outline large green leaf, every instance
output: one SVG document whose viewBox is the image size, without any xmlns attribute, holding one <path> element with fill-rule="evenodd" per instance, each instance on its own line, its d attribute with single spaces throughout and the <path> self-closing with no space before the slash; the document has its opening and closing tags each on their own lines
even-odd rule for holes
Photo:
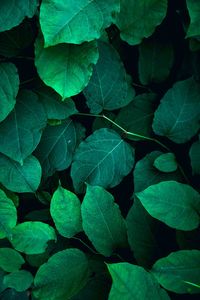
<svg viewBox="0 0 200 300">
<path fill-rule="evenodd" d="M 0 74 L 1 78 L 0 85 L 0 106 L 1 104 L 0 113 L 0 122 L 5 119 L 14 107 L 16 102 L 16 98 L 19 88 L 19 78 L 17 69 L 14 64 L 10 63 L 1 63 L 0 66 Z"/>
<path fill-rule="evenodd" d="M 192 230 L 198 227 L 200 220 L 200 194 L 190 186 L 186 184 L 179 183 L 175 181 L 166 181 L 150 186 L 142 192 L 136 193 L 136 195 L 150 215 L 159 220 L 165 223 L 170 227 L 182 230 Z"/>
<path fill-rule="evenodd" d="M 1 190 L 0 191 L 0 239 L 1 239 L 7 236 L 10 236 L 11 229 L 15 227 L 17 220 L 17 213 L 16 208 L 14 204 L 11 199 L 8 198 L 5 193 Z"/>
<path fill-rule="evenodd" d="M 33 281 L 33 277 L 31 273 L 27 271 L 23 270 L 19 270 L 12 273 L 5 275 L 4 278 L 3 282 L 6 288 L 14 288 L 16 291 L 21 292 L 26 291 L 31 285 Z"/>
<path fill-rule="evenodd" d="M 200 34 L 200 28 L 199 30 L 200 22 L 200 9 L 198 1 L 192 0 L 186 0 L 186 2 L 189 14 L 190 19 L 190 23 L 188 28 L 187 31 L 187 37 L 198 37 Z"/>
<path fill-rule="evenodd" d="M 0 268 L 7 272 L 13 272 L 19 270 L 21 267 L 25 262 L 25 261 L 22 256 L 18 252 L 11 248 L 0 248 Z"/>
<path fill-rule="evenodd" d="M 80 45 L 66 44 L 60 44 L 56 46 L 45 48 L 43 46 L 43 42 L 41 38 L 37 38 L 35 46 L 35 64 L 39 75 L 46 85 L 52 87 L 63 99 L 68 98 L 81 92 L 85 88 L 89 81 L 92 74 L 93 69 L 93 65 L 97 63 L 98 57 L 98 50 L 96 42 L 94 41 L 88 43 L 84 43 Z"/>
<path fill-rule="evenodd" d="M 38 4 L 38 0 L 1 0 L 0 7 L 0 32 L 8 30 L 18 25 L 22 22 L 25 17 L 27 17 L 32 18 L 35 13 Z"/>
<path fill-rule="evenodd" d="M 86 182 L 92 185 L 98 185 L 107 188 L 113 187 L 119 184 L 123 178 L 125 176 L 130 172 L 133 166 L 134 162 L 134 149 L 125 142 L 114 130 L 108 129 L 103 128 L 96 131 L 85 140 L 86 141 L 81 142 L 75 153 L 73 160 L 71 171 L 71 176 L 73 181 L 74 187 L 77 192 L 83 192 L 84 188 L 84 183 Z"/>
<path fill-rule="evenodd" d="M 159 246 L 155 236 L 156 228 L 157 223 L 155 221 L 147 212 L 144 208 L 139 200 L 135 196 L 134 202 L 128 213 L 126 218 L 126 222 L 128 237 L 128 241 L 136 259 L 139 264 L 145 267 L 149 267 L 152 263 L 154 259 L 159 252 Z"/>
<path fill-rule="evenodd" d="M 57 190 L 55 191 L 51 200 L 50 208 L 50 212 L 53 219 L 56 227 L 58 231 L 61 235 L 65 237 L 70 238 L 77 234 L 78 232 L 82 231 L 81 209 L 81 205 L 80 201 L 77 196 L 73 193 L 59 186 Z"/>
<path fill-rule="evenodd" d="M 36 91 L 35 91 L 38 95 L 40 100 L 44 106 L 47 116 L 48 119 L 52 120 L 54 119 L 61 120 L 65 119 L 78 112 L 77 111 L 75 105 L 72 99 L 67 99 L 63 102 L 61 102 L 61 97 L 53 90 L 47 87 L 43 87 L 36 89 Z"/>
<path fill-rule="evenodd" d="M 167 137 L 171 140 L 177 143 L 184 143 L 188 141 L 192 136 L 196 134 L 199 129 L 200 113 L 200 83 L 195 82 L 193 78 L 189 78 L 189 79 L 175 83 L 173 87 L 169 89 L 162 99 L 160 104 L 157 109 L 155 113 L 153 124 L 153 129 L 156 134 Z"/>
<path fill-rule="evenodd" d="M 191 162 L 191 163 L 193 174 L 200 174 L 200 137 L 199 135 L 199 140 L 193 143 L 190 149 L 189 154 Z"/>
<path fill-rule="evenodd" d="M 135 192 L 139 192 L 144 190 L 145 189 L 149 186 L 160 182 L 163 181 L 172 180 L 181 181 L 182 178 L 180 172 L 178 171 L 171 173 L 170 174 L 161 172 L 157 169 L 154 166 L 154 161 L 163 154 L 162 152 L 158 151 L 153 151 L 145 156 L 145 157 L 137 162 L 134 171 L 134 188 Z"/>
<path fill-rule="evenodd" d="M 113 281 L 108 300 L 110 300 L 142 300 L 150 299 L 155 300 L 168 300 L 170 299 L 167 293 L 162 289 L 154 278 L 149 272 L 145 271 L 142 267 L 130 264 L 131 263 L 116 263 L 114 264 L 109 264 L 108 269 L 112 277 L 112 281 Z"/>
<path fill-rule="evenodd" d="M 122 62 L 117 52 L 112 46 L 107 43 L 99 42 L 99 59 L 94 69 L 93 74 L 88 85 L 83 91 L 87 101 L 87 105 L 88 105 L 92 113 L 98 114 L 103 110 L 111 110 L 118 109 L 128 104 L 133 98 L 135 94 L 134 90 L 131 84 L 131 77 L 127 74 Z"/>
<path fill-rule="evenodd" d="M 51 240 L 56 240 L 56 236 L 55 231 L 52 227 L 45 223 L 36 221 L 32 222 L 31 221 L 29 222 L 25 222 L 17 225 L 12 231 L 12 237 L 11 235 L 10 241 L 15 249 L 18 251 L 28 254 L 39 254 L 45 252 L 47 245 L 47 243 Z"/>
<path fill-rule="evenodd" d="M 34 282 L 35 288 L 33 292 L 35 297 L 41 300 L 58 300 L 69 299 L 76 294 L 77 294 L 86 283 L 89 275 L 88 262 L 86 255 L 81 251 L 77 249 L 66 249 L 68 250 L 61 251 L 51 256 L 47 263 L 43 264 L 38 270 L 36 274 Z"/>
<path fill-rule="evenodd" d="M 176 158 L 174 154 L 169 152 L 170 153 L 166 153 L 162 154 L 155 159 L 154 164 L 154 165 L 159 171 L 169 173 L 167 172 L 172 172 L 176 171 L 178 166 L 177 163 Z"/>
<path fill-rule="evenodd" d="M 115 16 L 120 10 L 120 0 L 108 0 L 110 1 L 102 0 L 78 0 L 74 1 L 68 0 L 62 1 L 64 0 L 43 0 L 41 5 L 40 14 L 40 23 L 41 27 L 44 37 L 46 47 L 54 45 L 61 43 L 65 43 L 80 44 L 87 41 L 91 41 L 99 38 L 104 29 L 110 25 L 113 21 Z"/>
<path fill-rule="evenodd" d="M 0 155 L 0 182 L 8 189 L 14 192 L 22 193 L 27 192 L 35 192 L 37 189 L 40 183 L 42 170 L 39 162 L 34 156 L 30 156 L 25 159 L 23 165 L 21 165 L 17 162 L 16 162 L 1 154 Z"/>
<path fill-rule="evenodd" d="M 167 0 L 139 0 L 141 1 L 133 0 L 132 1 L 126 0 L 121 0 L 121 7 L 120 12 L 116 20 L 116 24 L 120 31 L 120 35 L 122 39 L 131 45 L 136 45 L 140 43 L 142 39 L 150 36 L 154 31 L 156 27 L 162 22 L 165 17 L 167 10 Z"/>
<path fill-rule="evenodd" d="M 43 171 L 43 176 L 50 176 L 56 171 L 60 171 L 65 169 L 69 167 L 71 163 L 75 148 L 80 141 L 84 135 L 84 128 L 80 124 L 76 123 L 69 119 L 62 124 L 55 126 L 47 126 L 44 131 L 40 142 L 36 150 L 35 155 L 39 160 L 41 164 Z"/>
<path fill-rule="evenodd" d="M 114 201 L 114 197 L 108 192 L 104 188 L 97 186 L 93 186 L 87 185 L 87 190 L 81 207 L 81 211 L 83 223 L 83 228 L 86 234 L 93 244 L 97 251 L 105 256 L 110 256 L 114 250 L 121 247 L 126 246 L 127 242 L 126 231 L 125 223 L 118 206 Z"/>
<path fill-rule="evenodd" d="M 189 293 L 193 294 L 194 293 L 200 293 L 200 289 L 192 285 L 188 285 L 185 281 L 191 282 L 195 284 L 199 284 L 200 264 L 200 250 L 179 250 L 181 251 L 174 252 L 170 254 L 166 257 L 160 259 L 153 265 L 152 272 L 160 284 L 167 290 L 182 294 Z"/>
<path fill-rule="evenodd" d="M 158 83 L 162 82 L 168 78 L 173 62 L 174 57 L 173 56 L 173 49 L 172 44 L 162 41 L 158 41 L 149 39 L 151 40 L 144 40 L 139 48 L 139 76 L 141 84 L 147 85 L 153 83 Z"/>
<path fill-rule="evenodd" d="M 39 143 L 42 134 L 42 130 L 46 125 L 46 115 L 42 105 L 39 101 L 37 95 L 30 91 L 25 90 L 20 92 L 16 105 L 13 111 L 0 125 L 0 137 L 1 141 L 0 146 L 0 152 L 4 154 L 10 158 L 22 164 L 23 164 L 24 159 L 28 157 L 33 151 Z"/>
<path fill-rule="evenodd" d="M 151 128 L 155 109 L 156 99 L 156 94 L 150 93 L 146 93 L 138 95 L 134 98 L 132 102 L 125 107 L 121 109 L 115 120 L 115 122 L 121 126 L 128 131 L 131 132 L 141 135 L 148 136 L 149 138 L 152 134 L 152 128 Z M 127 137 L 134 140 L 138 140 L 138 138 L 130 135 Z"/>
</svg>

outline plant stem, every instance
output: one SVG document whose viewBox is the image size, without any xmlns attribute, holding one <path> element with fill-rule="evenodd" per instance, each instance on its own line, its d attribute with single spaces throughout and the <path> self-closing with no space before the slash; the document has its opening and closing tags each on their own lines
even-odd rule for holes
<svg viewBox="0 0 200 300">
<path fill-rule="evenodd" d="M 100 253 L 99 253 L 92 249 L 92 248 L 79 238 L 75 237 L 73 237 L 71 238 L 77 240 L 90 250 L 93 254 L 98 255 L 100 255 Z"/>
</svg>

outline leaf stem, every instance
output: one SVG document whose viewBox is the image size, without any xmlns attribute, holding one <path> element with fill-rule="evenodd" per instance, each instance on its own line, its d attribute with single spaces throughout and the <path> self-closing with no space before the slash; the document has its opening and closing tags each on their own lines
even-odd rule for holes
<svg viewBox="0 0 200 300">
<path fill-rule="evenodd" d="M 71 239 L 73 239 L 77 240 L 90 250 L 93 254 L 98 255 L 102 255 L 94 250 L 82 240 L 81 239 L 76 237 L 72 237 Z"/>
</svg>

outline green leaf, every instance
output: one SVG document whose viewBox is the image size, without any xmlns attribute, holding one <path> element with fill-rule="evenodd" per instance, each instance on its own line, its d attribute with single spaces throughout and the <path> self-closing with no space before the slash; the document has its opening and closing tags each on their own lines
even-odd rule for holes
<svg viewBox="0 0 200 300">
<path fill-rule="evenodd" d="M 199 129 L 200 113 L 200 84 L 196 82 L 191 77 L 189 79 L 175 83 L 173 87 L 169 89 L 162 99 L 160 104 L 157 109 L 155 113 L 153 124 L 153 129 L 156 134 L 167 137 L 174 142 L 179 143 L 184 143 L 191 139 L 190 138 L 196 134 Z"/>
<path fill-rule="evenodd" d="M 19 270 L 21 267 L 25 262 L 25 261 L 23 258 L 18 252 L 11 248 L 0 248 L 0 268 L 7 272 L 13 272 Z"/>
<path fill-rule="evenodd" d="M 94 69 L 93 74 L 91 78 L 89 83 L 83 92 L 86 98 L 88 107 L 90 108 L 91 113 L 99 113 L 103 110 L 111 110 L 118 109 L 126 105 L 134 98 L 135 92 L 131 84 L 131 77 L 127 74 L 123 64 L 116 50 L 110 44 L 102 42 L 98 42 L 99 53 L 100 57 Z"/>
<path fill-rule="evenodd" d="M 69 167 L 72 161 L 72 157 L 74 153 L 76 147 L 84 135 L 84 128 L 80 124 L 76 123 L 69 119 L 62 124 L 57 126 L 47 126 L 44 131 L 40 142 L 35 152 L 36 157 L 38 158 L 41 164 L 43 171 L 43 177 L 50 176 L 56 171 L 60 171 L 65 169 Z"/>
<path fill-rule="evenodd" d="M 37 95 L 30 91 L 25 90 L 20 92 L 16 105 L 13 111 L 0 125 L 0 138 L 2 142 L 0 144 L 0 152 L 12 159 L 22 164 L 24 160 L 31 154 L 38 144 L 40 140 L 42 134 L 42 130 L 46 125 L 46 115 L 42 105 L 39 101 Z"/>
<path fill-rule="evenodd" d="M 71 238 L 72 237 L 82 230 L 81 209 L 81 205 L 80 201 L 77 196 L 73 193 L 59 186 L 57 190 L 55 191 L 51 200 L 50 211 L 52 217 L 55 224 L 56 228 L 61 235 L 67 238 Z"/>
<path fill-rule="evenodd" d="M 63 251 L 58 252 L 52 256 L 50 258 L 47 263 L 43 264 L 38 270 L 36 274 L 34 282 L 35 288 L 33 292 L 34 296 L 42 300 L 58 300 L 69 299 L 80 291 L 81 289 L 86 283 L 89 275 L 88 262 L 86 255 L 81 251 L 77 249 L 68 249 Z"/>
<path fill-rule="evenodd" d="M 153 83 L 159 83 L 165 81 L 169 75 L 174 59 L 173 54 L 173 49 L 172 44 L 164 41 L 158 41 L 151 39 L 147 40 L 144 40 L 139 47 L 139 75 L 140 81 L 143 85 L 147 85 Z"/>
<path fill-rule="evenodd" d="M 45 47 L 47 47 L 62 43 L 80 44 L 86 41 L 91 41 L 100 37 L 104 29 L 110 25 L 114 20 L 115 14 L 120 11 L 120 4 L 119 0 L 110 0 L 109 2 L 105 0 L 78 0 L 74 1 L 68 0 L 63 1 L 61 0 L 43 0 L 41 5 L 40 14 L 40 23 L 41 27 L 44 37 L 45 43 Z"/>
<path fill-rule="evenodd" d="M 12 0 L 6 1 L 8 0 L 2 0 L 0 6 L 0 32 L 8 30 L 18 25 L 22 22 L 25 17 L 27 17 L 32 18 L 35 13 L 38 4 L 38 0 Z"/>
<path fill-rule="evenodd" d="M 185 281 L 189 281 L 193 283 L 199 284 L 200 264 L 200 250 L 181 250 L 176 252 L 172 252 L 171 254 L 166 257 L 159 259 L 153 266 L 152 270 L 151 270 L 153 274 L 161 285 L 166 289 L 173 292 L 181 294 L 189 293 L 192 294 L 196 293 L 200 293 L 200 289 L 194 286 L 189 286 Z"/>
<path fill-rule="evenodd" d="M 199 3 L 197 1 L 193 0 L 186 0 L 187 7 L 189 14 L 190 19 L 190 23 L 188 28 L 187 31 L 187 37 L 198 37 L 200 35 L 200 31 L 199 27 L 200 23 L 200 10 Z"/>
<path fill-rule="evenodd" d="M 6 289 L 4 293 L 2 293 L 1 298 L 1 300 L 29 300 L 28 292 L 27 291 L 25 292 L 18 292 L 14 289 Z"/>
<path fill-rule="evenodd" d="M 159 300 L 168 300 L 170 299 L 167 293 L 162 289 L 154 278 L 149 272 L 145 271 L 142 267 L 130 264 L 131 263 L 119 263 L 111 264 L 107 265 L 113 281 L 108 300 L 122 300 L 120 299 L 127 300 L 146 300 L 148 294 L 148 299 Z"/>
<path fill-rule="evenodd" d="M 115 23 L 120 31 L 120 35 L 121 39 L 125 41 L 131 45 L 136 45 L 141 43 L 142 39 L 151 36 L 157 26 L 162 22 L 165 17 L 167 10 L 167 0 L 139 0 L 141 1 L 133 0 L 132 1 L 126 0 L 121 0 L 121 7 L 120 12 L 117 17 Z"/>
<path fill-rule="evenodd" d="M 93 186 L 87 185 L 87 190 L 81 207 L 81 211 L 83 223 L 83 228 L 86 234 L 93 244 L 97 251 L 105 256 L 110 256 L 115 249 L 126 246 L 127 242 L 126 231 L 125 223 L 118 206 L 114 201 L 114 197 L 108 192 L 104 188 L 97 186 Z"/>
<path fill-rule="evenodd" d="M 40 87 L 42 88 L 38 88 L 35 92 L 39 95 L 39 99 L 42 103 L 46 112 L 47 118 L 51 120 L 62 120 L 66 119 L 77 112 L 75 105 L 72 99 L 66 99 L 65 102 L 61 102 L 61 97 L 55 92 L 51 89 L 47 87 Z"/>
<path fill-rule="evenodd" d="M 179 183 L 175 181 L 164 181 L 149 187 L 143 191 L 136 194 L 142 204 L 151 216 L 165 223 L 169 226 L 176 229 L 185 230 L 192 230 L 198 227 L 200 222 L 200 197 L 199 193 L 190 186 L 186 184 Z"/>
<path fill-rule="evenodd" d="M 12 110 L 14 107 L 16 102 L 16 98 L 19 88 L 19 78 L 17 69 L 15 65 L 11 63 L 1 63 L 0 66 L 0 74 L 1 78 L 0 85 L 0 102 L 1 106 L 0 113 L 0 122 L 4 120 Z"/>
<path fill-rule="evenodd" d="M 157 157 L 154 162 L 154 165 L 159 171 L 169 173 L 167 172 L 172 172 L 176 171 L 178 166 L 177 163 L 175 155 L 172 153 L 164 153 Z"/>
<path fill-rule="evenodd" d="M 26 291 L 31 285 L 33 281 L 33 277 L 31 273 L 27 271 L 23 270 L 19 270 L 9 274 L 5 275 L 3 281 L 6 288 L 14 288 L 16 291 L 21 292 Z"/>
<path fill-rule="evenodd" d="M 96 131 L 85 140 L 86 141 L 81 142 L 75 153 L 73 160 L 71 171 L 71 175 L 73 182 L 74 187 L 77 192 L 81 193 L 84 189 L 84 183 L 86 182 L 92 185 L 97 185 L 101 186 L 105 188 L 110 188 L 115 186 L 119 184 L 123 178 L 125 176 L 130 172 L 133 166 L 134 162 L 134 149 L 125 142 L 121 138 L 116 132 L 110 129 L 103 128 Z"/>
<path fill-rule="evenodd" d="M 115 122 L 121 126 L 128 131 L 131 132 L 149 137 L 152 135 L 152 131 L 151 124 L 152 126 L 153 117 L 155 109 L 156 98 L 157 98 L 156 94 L 150 93 L 145 93 L 139 95 L 134 98 L 132 102 L 125 107 L 121 109 L 115 120 Z M 139 140 L 139 138 L 130 136 L 127 137 L 130 139 L 135 140 Z"/>
<path fill-rule="evenodd" d="M 200 174 L 200 137 L 199 135 L 199 140 L 193 143 L 190 149 L 189 153 L 192 169 L 193 174 Z"/>
<path fill-rule="evenodd" d="M 17 162 L 16 162 L 1 154 L 0 155 L 0 170 L 1 168 L 0 177 L 0 182 L 8 189 L 9 189 L 14 192 L 22 193 L 27 192 L 31 192 L 31 193 L 36 191 L 40 183 L 41 179 L 41 167 L 38 160 L 33 156 L 32 155 L 26 158 L 24 161 L 23 165 L 21 165 Z"/>
<path fill-rule="evenodd" d="M 89 81 L 93 71 L 93 65 L 97 63 L 98 57 L 98 50 L 97 45 L 95 41 L 88 43 L 84 43 L 80 45 L 66 44 L 62 44 L 44 49 L 43 42 L 41 38 L 37 38 L 35 46 L 35 65 L 37 69 L 39 75 L 46 85 L 54 89 L 57 93 L 61 95 L 62 99 L 68 98 L 77 94 L 81 92 L 85 88 Z"/>
<path fill-rule="evenodd" d="M 158 183 L 162 181 L 166 181 L 170 180 L 181 181 L 182 178 L 180 172 L 178 171 L 171 173 L 170 174 L 161 172 L 153 166 L 154 162 L 159 156 L 163 154 L 162 152 L 158 151 L 153 151 L 145 156 L 145 157 L 137 162 L 134 171 L 134 188 L 135 192 L 139 192 L 142 191 L 148 187 L 149 186 Z"/>
<path fill-rule="evenodd" d="M 0 239 L 4 238 L 10 235 L 11 229 L 16 226 L 17 220 L 17 213 L 16 208 L 14 204 L 11 199 L 8 198 L 5 193 L 1 190 L 0 191 Z"/>
<path fill-rule="evenodd" d="M 159 246 L 155 234 L 157 224 L 154 219 L 150 216 L 144 208 L 139 200 L 135 196 L 134 202 L 127 215 L 126 220 L 126 224 L 128 237 L 128 241 L 133 252 L 135 258 L 139 264 L 145 267 L 149 267 L 152 263 L 154 261 L 154 257 L 159 254 Z"/>
<path fill-rule="evenodd" d="M 33 222 L 29 221 L 31 222 L 25 222 L 17 225 L 12 231 L 12 235 L 10 239 L 10 241 L 15 249 L 18 251 L 28 254 L 39 254 L 45 252 L 46 246 L 47 248 L 47 243 L 51 240 L 56 240 L 56 236 L 55 232 L 53 228 L 47 224 L 40 222 L 36 222 L 38 221 Z"/>
</svg>

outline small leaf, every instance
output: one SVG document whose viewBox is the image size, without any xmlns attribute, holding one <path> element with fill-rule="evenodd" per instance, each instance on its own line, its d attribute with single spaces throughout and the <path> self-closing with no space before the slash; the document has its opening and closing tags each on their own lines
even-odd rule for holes
<svg viewBox="0 0 200 300">
<path fill-rule="evenodd" d="M 199 135 L 199 140 L 193 143 L 190 149 L 189 154 L 191 162 L 192 170 L 193 174 L 200 174 L 200 137 Z"/>
<path fill-rule="evenodd" d="M 17 162 L 16 162 L 1 154 L 0 155 L 0 170 L 1 168 L 0 177 L 0 182 L 8 189 L 9 189 L 14 192 L 22 193 L 27 192 L 31 192 L 31 193 L 36 191 L 40 183 L 42 170 L 41 172 L 41 167 L 38 160 L 33 156 L 30 156 L 25 159 L 23 165 L 21 165 Z"/>
<path fill-rule="evenodd" d="M 12 200 L 7 197 L 5 193 L 1 190 L 0 191 L 0 239 L 7 237 L 9 237 L 11 232 L 11 229 L 14 228 L 17 222 L 17 211 L 15 206 Z"/>
<path fill-rule="evenodd" d="M 143 191 L 136 194 L 142 204 L 151 216 L 165 223 L 169 226 L 176 229 L 185 230 L 192 230 L 198 227 L 200 222 L 200 197 L 199 193 L 190 186 L 186 184 L 179 183 L 175 181 L 164 181 L 149 187 Z"/>
<path fill-rule="evenodd" d="M 86 41 L 91 41 L 100 38 L 101 34 L 106 27 L 110 26 L 114 19 L 115 14 L 120 11 L 120 5 L 119 0 L 108 0 L 110 1 L 102 0 L 75 0 L 77 1 L 65 0 L 64 2 L 61 0 L 43 0 L 41 5 L 40 14 L 40 23 L 42 31 L 44 36 L 45 42 L 45 47 L 51 46 L 56 44 L 63 43 L 80 44 Z M 53 18 L 52 16 L 57 16 Z"/>
<path fill-rule="evenodd" d="M 154 162 L 154 166 L 160 171 L 162 172 L 166 172 L 167 173 L 176 171 L 178 166 L 177 165 L 176 158 L 174 154 L 172 153 L 164 153 L 157 157 Z"/>
<path fill-rule="evenodd" d="M 127 0 L 120 0 L 121 6 L 120 12 L 117 17 L 115 23 L 120 31 L 120 35 L 121 39 L 125 41 L 131 45 L 135 45 L 140 44 L 143 38 L 147 38 L 153 33 L 155 29 L 164 19 L 167 12 L 167 0 L 162 0 L 158 1 L 152 0 L 142 0 L 138 1 L 134 0 L 131 1 Z"/>
<path fill-rule="evenodd" d="M 97 185 L 101 186 L 105 188 L 110 188 L 115 186 L 119 184 L 123 178 L 125 176 L 130 172 L 133 166 L 134 162 L 134 149 L 125 142 L 121 138 L 115 131 L 108 129 L 103 128 L 96 131 L 91 135 L 84 141 L 80 143 L 79 147 L 77 148 L 74 156 L 71 171 L 71 175 L 73 182 L 75 190 L 80 193 L 84 191 L 84 183 L 86 182 L 92 185 Z"/>
<path fill-rule="evenodd" d="M 160 259 L 154 264 L 151 271 L 161 285 L 166 289 L 173 292 L 181 294 L 189 293 L 191 294 L 200 293 L 200 289 L 194 286 L 190 286 L 184 281 L 189 281 L 193 283 L 199 284 L 200 264 L 200 250 L 181 250 L 179 251 L 170 253 L 168 256 Z"/>
<path fill-rule="evenodd" d="M 9 274 L 5 275 L 3 281 L 6 288 L 14 288 L 16 291 L 21 292 L 26 291 L 31 285 L 33 281 L 33 277 L 31 273 L 27 271 L 23 270 L 19 270 Z"/>
<path fill-rule="evenodd" d="M 112 277 L 112 281 L 113 281 L 108 300 L 120 300 L 122 299 L 131 300 L 135 299 L 140 300 L 146 300 L 148 294 L 148 299 L 157 300 L 171 300 L 165 290 L 162 289 L 154 278 L 151 274 L 141 267 L 128 263 L 116 263 L 114 264 L 108 264 L 108 269 Z"/>
<path fill-rule="evenodd" d="M 81 205 L 80 201 L 77 196 L 73 193 L 59 186 L 57 190 L 54 193 L 51 201 L 50 212 L 56 227 L 56 228 L 61 235 L 67 238 L 71 238 L 72 237 L 82 230 L 81 209 Z"/>
<path fill-rule="evenodd" d="M 125 223 L 118 206 L 114 201 L 113 196 L 101 187 L 97 186 L 93 186 L 87 185 L 87 190 L 82 204 L 81 209 L 83 224 L 83 228 L 89 239 L 90 239 L 97 251 L 105 256 L 110 256 L 115 249 L 126 246 L 127 242 L 126 231 Z"/>
<path fill-rule="evenodd" d="M 33 292 L 34 296 L 42 300 L 58 300 L 69 299 L 80 291 L 86 283 L 89 275 L 88 262 L 86 255 L 81 251 L 77 249 L 66 249 L 68 250 L 61 251 L 51 256 L 47 263 L 43 264 L 38 270 L 35 277 L 34 282 L 35 288 Z"/>
<path fill-rule="evenodd" d="M 199 129 L 200 113 L 200 84 L 196 82 L 191 77 L 189 79 L 175 83 L 173 87 L 169 89 L 162 99 L 160 104 L 157 109 L 154 116 L 153 127 L 154 132 L 159 135 L 167 137 L 174 142 L 179 143 L 184 143 L 191 139 L 190 138 L 196 134 Z"/>
<path fill-rule="evenodd" d="M 39 254 L 45 252 L 46 246 L 47 248 L 47 243 L 51 240 L 56 240 L 56 236 L 55 232 L 53 228 L 47 224 L 40 222 L 36 222 L 38 221 L 33 222 L 29 221 L 31 222 L 25 222 L 17 225 L 12 231 L 12 235 L 10 239 L 10 241 L 15 249 L 18 251 L 28 254 Z"/>
<path fill-rule="evenodd" d="M 16 102 L 16 98 L 19 88 L 19 78 L 17 69 L 15 65 L 11 63 L 1 63 L 0 66 L 0 74 L 1 78 L 0 85 L 0 107 L 1 105 L 0 112 L 0 122 L 4 120 L 12 110 L 14 107 Z"/>
<path fill-rule="evenodd" d="M 104 110 L 111 110 L 118 109 L 126 105 L 134 98 L 135 92 L 131 84 L 131 77 L 127 74 L 119 55 L 115 49 L 109 44 L 102 42 L 98 42 L 99 53 L 100 57 L 94 69 L 93 74 L 91 78 L 89 83 L 83 92 L 86 98 L 88 107 L 90 108 L 91 113 L 97 114 Z"/>
<path fill-rule="evenodd" d="M 39 75 L 46 85 L 54 89 L 57 93 L 61 95 L 62 99 L 68 98 L 77 94 L 81 92 L 85 88 L 89 81 L 93 71 L 93 65 L 97 63 L 98 57 L 98 52 L 97 45 L 95 41 L 88 43 L 84 43 L 80 45 L 66 44 L 62 44 L 52 47 L 47 48 L 43 48 L 43 42 L 41 38 L 37 38 L 35 46 L 35 64 Z"/>
<path fill-rule="evenodd" d="M 200 15 L 199 3 L 197 1 L 193 0 L 186 0 L 187 7 L 189 14 L 190 19 L 190 23 L 188 28 L 187 31 L 187 37 L 198 37 L 200 35 L 200 31 L 199 27 L 200 23 L 199 21 Z"/>
<path fill-rule="evenodd" d="M 25 262 L 22 256 L 18 252 L 11 248 L 0 248 L 0 268 L 7 272 L 13 272 L 19 270 L 21 267 Z"/>
</svg>

